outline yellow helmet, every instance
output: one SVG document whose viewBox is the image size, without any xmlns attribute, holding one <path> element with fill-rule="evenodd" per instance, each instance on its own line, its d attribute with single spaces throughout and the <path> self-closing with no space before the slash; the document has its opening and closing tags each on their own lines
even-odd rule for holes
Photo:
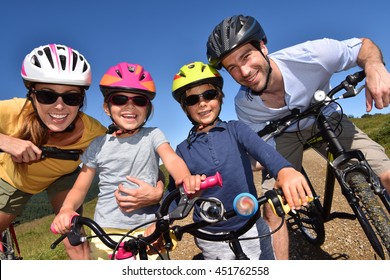
<svg viewBox="0 0 390 280">
<path fill-rule="evenodd" d="M 172 87 L 172 94 L 175 100 L 180 103 L 182 95 L 184 94 L 186 90 L 197 85 L 209 83 L 214 85 L 222 89 L 223 85 L 223 79 L 219 72 L 215 68 L 210 65 L 199 62 L 192 62 L 194 63 L 187 64 L 181 67 L 178 73 L 174 77 Z"/>
</svg>

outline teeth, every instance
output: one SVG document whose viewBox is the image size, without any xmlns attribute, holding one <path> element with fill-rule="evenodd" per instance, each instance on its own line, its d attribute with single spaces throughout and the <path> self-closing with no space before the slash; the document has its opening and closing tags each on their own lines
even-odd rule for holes
<svg viewBox="0 0 390 280">
<path fill-rule="evenodd" d="M 62 119 L 67 117 L 67 114 L 50 114 L 51 117 L 57 119 Z"/>
</svg>

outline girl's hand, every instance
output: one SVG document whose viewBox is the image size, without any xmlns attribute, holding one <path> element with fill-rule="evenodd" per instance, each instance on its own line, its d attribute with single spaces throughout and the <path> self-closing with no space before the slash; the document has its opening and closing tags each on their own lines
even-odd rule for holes
<svg viewBox="0 0 390 280">
<path fill-rule="evenodd" d="M 53 221 L 51 225 L 51 229 L 54 233 L 63 234 L 67 233 L 70 231 L 71 225 L 71 219 L 76 215 L 80 215 L 72 209 L 68 208 L 64 209 L 64 208 L 60 210 L 60 211 L 56 216 Z"/>
</svg>

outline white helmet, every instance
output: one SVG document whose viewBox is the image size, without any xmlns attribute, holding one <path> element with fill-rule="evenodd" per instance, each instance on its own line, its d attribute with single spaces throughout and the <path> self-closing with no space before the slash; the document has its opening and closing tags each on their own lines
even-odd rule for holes
<svg viewBox="0 0 390 280">
<path fill-rule="evenodd" d="M 48 44 L 34 49 L 34 50 L 25 57 L 22 66 L 21 73 L 25 86 L 29 89 L 32 83 L 45 83 L 71 85 L 82 86 L 86 88 L 90 86 L 92 78 L 90 65 L 84 57 L 77 51 L 64 45 L 52 44 Z"/>
</svg>

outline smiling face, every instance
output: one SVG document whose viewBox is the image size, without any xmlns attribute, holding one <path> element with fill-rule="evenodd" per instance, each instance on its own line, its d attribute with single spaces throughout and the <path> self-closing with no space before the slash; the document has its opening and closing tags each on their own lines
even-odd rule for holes
<svg viewBox="0 0 390 280">
<path fill-rule="evenodd" d="M 37 83 L 39 84 L 35 84 L 31 94 L 32 101 L 34 102 L 37 112 L 40 118 L 50 131 L 55 132 L 62 132 L 74 121 L 77 116 L 79 111 L 80 105 L 71 106 L 66 104 L 61 96 L 63 94 L 69 94 L 73 93 L 77 95 L 81 101 L 84 95 L 84 90 L 77 86 L 62 85 L 50 84 L 41 84 Z M 48 98 L 48 95 L 52 95 L 53 92 L 60 96 L 51 104 L 45 104 L 38 101 L 37 96 L 41 94 L 42 98 Z"/>
<path fill-rule="evenodd" d="M 105 102 L 103 106 L 105 111 L 108 116 L 110 116 L 117 126 L 121 129 L 130 131 L 138 128 L 143 125 L 147 117 L 148 111 L 149 106 L 151 106 L 150 102 L 147 100 L 145 105 L 145 101 L 141 98 L 145 97 L 143 95 L 125 92 L 117 92 L 112 94 L 107 102 Z M 121 96 L 120 100 L 116 100 L 115 96 Z M 115 104 L 119 101 L 120 101 L 120 104 Z M 127 101 L 124 97 L 123 96 L 127 97 Z M 125 101 L 122 100 L 125 99 Z"/>
<path fill-rule="evenodd" d="M 203 131 L 207 131 L 214 127 L 215 123 L 213 124 L 219 115 L 221 106 L 221 94 L 217 92 L 217 95 L 212 99 L 203 97 L 198 95 L 204 95 L 211 90 L 213 91 L 217 89 L 210 84 L 204 84 L 197 86 L 193 87 L 187 90 L 185 95 L 185 99 L 187 99 L 191 96 L 198 96 L 198 102 L 192 105 L 185 105 L 185 110 L 195 122 L 201 125 Z"/>
<path fill-rule="evenodd" d="M 265 57 L 268 53 L 267 49 L 263 42 L 260 42 L 260 46 L 262 53 L 251 44 L 249 43 L 243 45 L 239 47 L 227 55 L 222 61 L 223 65 L 237 83 L 247 87 L 256 92 L 261 92 L 265 88 L 270 66 Z M 263 57 L 262 52 L 264 55 Z"/>
</svg>

